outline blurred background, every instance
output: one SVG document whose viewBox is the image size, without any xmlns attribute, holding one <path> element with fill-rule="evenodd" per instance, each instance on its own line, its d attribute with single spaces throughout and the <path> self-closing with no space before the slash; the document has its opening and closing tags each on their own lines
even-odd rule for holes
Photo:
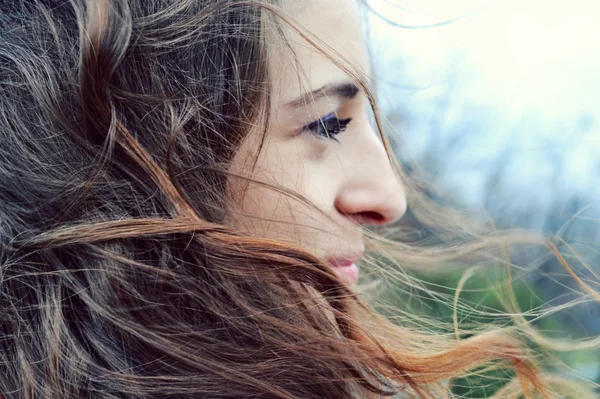
<svg viewBox="0 0 600 399">
<path fill-rule="evenodd" d="M 600 281 L 600 191 L 598 186 L 600 172 L 600 3 L 592 1 L 549 2 L 536 0 L 502 1 L 470 0 L 370 0 L 369 35 L 379 93 L 386 117 L 400 133 L 404 152 L 415 160 L 425 175 L 460 203 L 472 208 L 483 207 L 490 213 L 499 228 L 528 228 L 568 242 L 587 262 L 571 261 L 581 278 Z M 558 261 L 551 259 L 538 259 L 529 254 L 530 259 L 537 262 L 534 272 L 525 274 L 516 294 L 519 304 L 527 310 L 546 304 L 559 306 L 581 296 L 581 291 Z M 579 339 L 600 336 L 600 305 L 589 299 L 565 311 L 532 322 L 550 336 Z M 572 370 L 560 371 L 600 382 L 600 360 L 597 353 L 583 351 L 560 354 Z M 492 308 L 501 308 L 500 304 L 485 294 L 484 280 L 470 279 L 466 298 Z M 437 277 L 425 276 L 431 287 L 455 287 L 461 274 Z M 451 311 L 430 303 L 413 310 L 450 318 Z M 477 397 L 483 394 L 463 381 L 461 394 Z"/>
</svg>

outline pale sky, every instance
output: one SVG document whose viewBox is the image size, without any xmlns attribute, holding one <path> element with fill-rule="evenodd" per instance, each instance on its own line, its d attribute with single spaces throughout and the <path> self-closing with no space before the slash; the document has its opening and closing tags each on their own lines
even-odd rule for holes
<svg viewBox="0 0 600 399">
<path fill-rule="evenodd" d="M 374 15 L 370 19 L 378 78 L 390 106 L 397 107 L 406 119 L 402 127 L 404 137 L 411 152 L 418 155 L 430 138 L 432 119 L 439 119 L 444 139 L 449 139 L 461 128 L 471 133 L 459 151 L 446 155 L 449 163 L 445 178 L 448 184 L 465 192 L 468 200 L 476 202 L 483 189 L 481 185 L 495 160 L 509 148 L 512 162 L 506 167 L 515 188 L 525 199 L 556 195 L 556 184 L 560 184 L 564 191 L 596 191 L 600 174 L 600 24 L 600 2 L 576 0 L 553 2 L 534 0 L 504 1 L 442 0 L 370 0 L 371 6 L 389 19 L 404 25 L 417 26 L 438 23 L 462 16 L 466 16 L 444 26 L 421 29 L 405 29 L 391 26 Z M 438 105 L 444 98 L 448 104 L 441 115 Z M 554 170 L 560 161 L 559 176 Z"/>
</svg>

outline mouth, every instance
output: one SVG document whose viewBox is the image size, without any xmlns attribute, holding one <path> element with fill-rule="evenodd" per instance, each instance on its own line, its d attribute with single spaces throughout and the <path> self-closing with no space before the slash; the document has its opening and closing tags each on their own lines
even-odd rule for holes
<svg viewBox="0 0 600 399">
<path fill-rule="evenodd" d="M 359 275 L 359 271 L 357 263 L 360 259 L 362 255 L 362 250 L 361 252 L 349 254 L 343 256 L 330 258 L 327 260 L 333 269 L 336 274 L 343 280 L 349 283 L 353 284 L 357 282 Z"/>
</svg>

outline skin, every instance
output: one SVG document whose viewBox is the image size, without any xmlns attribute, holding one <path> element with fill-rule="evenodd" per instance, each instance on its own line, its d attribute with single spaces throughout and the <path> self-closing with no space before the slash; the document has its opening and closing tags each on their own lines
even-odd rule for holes
<svg viewBox="0 0 600 399">
<path fill-rule="evenodd" d="M 231 224 L 249 234 L 286 241 L 301 246 L 327 261 L 337 257 L 357 258 L 364 250 L 362 234 L 364 226 L 387 224 L 398 220 L 406 211 L 405 189 L 392 168 L 380 139 L 368 120 L 366 97 L 360 92 L 351 99 L 334 94 L 298 103 L 302 96 L 328 85 L 352 82 L 348 76 L 323 55 L 319 53 L 297 34 L 283 24 L 285 32 L 295 56 L 281 43 L 272 43 L 269 59 L 272 79 L 272 119 L 261 152 L 257 155 L 263 132 L 258 129 L 250 131 L 231 162 L 230 169 L 234 174 L 250 177 L 255 183 L 233 178 L 229 182 L 232 200 L 230 206 Z M 296 21 L 346 58 L 356 70 L 368 74 L 369 62 L 361 28 L 358 5 L 349 0 L 304 0 L 285 3 L 284 8 Z M 344 131 L 336 135 L 334 140 L 301 128 L 333 112 L 341 119 L 352 118 Z M 293 190 L 315 205 L 315 209 L 298 200 L 266 187 L 259 182 Z M 350 276 L 340 267 L 332 267 L 333 271 L 344 281 L 352 282 L 356 276 Z"/>
</svg>

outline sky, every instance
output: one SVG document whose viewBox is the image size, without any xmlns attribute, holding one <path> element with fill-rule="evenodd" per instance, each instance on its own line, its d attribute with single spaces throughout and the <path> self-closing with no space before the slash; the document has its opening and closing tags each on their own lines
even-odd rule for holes
<svg viewBox="0 0 600 399">
<path fill-rule="evenodd" d="M 370 13 L 371 47 L 376 66 L 375 70 L 386 108 L 402 116 L 398 125 L 409 152 L 418 159 L 432 149 L 432 140 L 449 143 L 458 136 L 461 144 L 456 148 L 437 145 L 444 169 L 442 173 L 444 184 L 463 193 L 467 202 L 480 203 L 486 191 L 485 183 L 492 171 L 502 165 L 505 185 L 522 204 L 543 203 L 546 199 L 579 194 L 591 198 L 597 193 L 600 174 L 600 39 L 600 2 L 575 0 L 567 2 L 551 2 L 535 0 L 503 1 L 443 0 L 369 0 L 373 9 L 389 20 L 406 27 L 397 27 Z"/>
<path fill-rule="evenodd" d="M 550 1 L 530 0 L 368 0 L 374 10 L 389 20 L 404 27 L 393 26 L 375 14 L 369 14 L 372 57 L 384 112 L 401 135 L 407 152 L 425 168 L 438 172 L 438 185 L 460 195 L 466 205 L 484 205 L 501 227 L 526 227 L 554 234 L 567 225 L 572 233 L 567 239 L 581 253 L 593 260 L 590 264 L 597 265 L 600 215 L 600 130 L 600 2 L 589 0 Z M 556 283 L 548 283 L 565 272 L 556 264 L 551 279 L 538 279 L 536 285 L 553 299 L 568 291 L 562 284 L 573 284 L 569 275 Z M 589 331 L 598 331 L 598 320 L 584 303 L 575 324 Z M 592 379 L 600 376 L 600 366 L 596 361 L 575 366 L 578 372 Z M 502 170 L 498 184 L 490 187 L 489 183 L 498 170 Z M 570 217 L 580 211 L 576 219 Z"/>
</svg>

